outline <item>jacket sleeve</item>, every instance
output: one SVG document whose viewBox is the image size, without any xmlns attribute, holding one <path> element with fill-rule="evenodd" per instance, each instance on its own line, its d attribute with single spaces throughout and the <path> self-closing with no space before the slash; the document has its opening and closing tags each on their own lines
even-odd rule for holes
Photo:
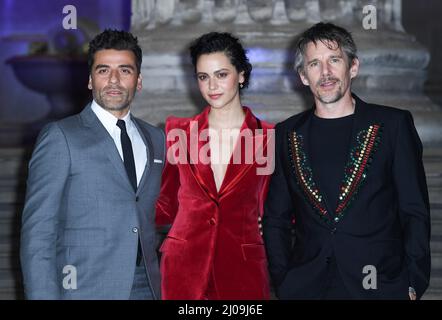
<svg viewBox="0 0 442 320">
<path fill-rule="evenodd" d="M 172 224 L 177 213 L 178 209 L 178 191 L 180 187 L 180 180 L 179 169 L 174 156 L 174 150 L 173 146 L 177 143 L 174 138 L 173 134 L 170 133 L 173 128 L 173 121 L 169 119 L 166 122 L 166 157 L 165 164 L 162 175 L 162 180 L 160 192 L 156 205 L 156 216 L 155 218 L 157 226 L 167 226 Z"/>
<path fill-rule="evenodd" d="M 293 206 L 287 182 L 282 165 L 283 147 L 284 132 L 278 124 L 275 129 L 276 142 L 275 145 L 275 169 L 273 174 L 270 179 L 269 188 L 264 206 L 263 229 L 263 234 L 266 247 L 270 274 L 275 285 L 279 286 L 284 279 L 288 269 L 289 259 L 291 252 L 291 233 L 293 214 Z"/>
<path fill-rule="evenodd" d="M 58 299 L 61 275 L 57 275 L 56 260 L 56 245 L 58 224 L 64 190 L 69 177 L 70 165 L 69 151 L 64 134 L 58 125 L 54 123 L 47 126 L 42 130 L 37 141 L 36 146 L 29 164 L 29 169 L 25 204 L 22 216 L 21 241 L 20 254 L 26 299 Z"/>
<path fill-rule="evenodd" d="M 429 282 L 431 265 L 430 252 L 430 221 L 429 200 L 425 174 L 422 159 L 422 145 L 414 125 L 411 113 L 407 111 L 403 115 L 399 121 L 398 126 L 393 165 L 393 176 L 399 204 L 399 211 L 404 234 L 406 259 L 409 275 L 410 286 L 416 290 L 417 296 L 419 299 L 428 287 Z"/>
</svg>

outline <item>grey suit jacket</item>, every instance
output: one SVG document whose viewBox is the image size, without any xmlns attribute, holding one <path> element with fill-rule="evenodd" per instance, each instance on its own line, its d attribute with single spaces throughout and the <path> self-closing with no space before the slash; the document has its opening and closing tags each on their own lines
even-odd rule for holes
<svg viewBox="0 0 442 320">
<path fill-rule="evenodd" d="M 156 299 L 160 299 L 160 279 L 156 249 L 157 238 L 154 221 L 154 206 L 160 187 L 161 175 L 165 158 L 165 139 L 163 131 L 139 119 L 132 117 L 146 146 L 147 163 L 137 191 L 132 188 L 123 163 L 113 140 L 92 110 L 89 104 L 80 114 L 47 125 L 40 134 L 29 165 L 26 199 L 22 220 L 21 241 L 21 261 L 26 298 L 31 299 L 128 299 L 132 286 L 136 261 L 138 236 L 140 236 L 148 278 Z"/>
</svg>

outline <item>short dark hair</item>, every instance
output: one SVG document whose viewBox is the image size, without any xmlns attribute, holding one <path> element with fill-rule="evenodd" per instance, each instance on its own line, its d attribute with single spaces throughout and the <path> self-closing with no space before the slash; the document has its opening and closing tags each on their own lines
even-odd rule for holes
<svg viewBox="0 0 442 320">
<path fill-rule="evenodd" d="M 137 37 L 128 32 L 120 30 L 116 30 L 106 29 L 101 33 L 96 36 L 91 40 L 89 44 L 88 55 L 88 62 L 89 72 L 91 72 L 94 61 L 94 54 L 98 51 L 106 49 L 123 50 L 128 50 L 133 52 L 135 56 L 136 60 L 136 67 L 139 74 L 141 70 L 142 58 L 142 51 L 138 43 Z"/>
<path fill-rule="evenodd" d="M 295 69 L 299 72 L 303 72 L 304 62 L 304 55 L 308 44 L 312 41 L 315 45 L 319 40 L 327 46 L 331 45 L 326 42 L 333 42 L 337 44 L 347 56 L 349 60 L 348 62 L 350 67 L 354 59 L 357 59 L 357 48 L 350 32 L 343 28 L 330 23 L 326 23 L 320 22 L 303 32 L 298 38 L 296 46 L 295 61 Z"/>
<path fill-rule="evenodd" d="M 210 32 L 201 36 L 190 45 L 190 53 L 192 62 L 195 72 L 198 58 L 202 55 L 219 52 L 225 53 L 232 65 L 236 68 L 237 72 L 244 72 L 244 79 L 243 86 L 244 88 L 248 87 L 252 67 L 246 54 L 246 51 L 236 37 L 229 33 Z"/>
</svg>

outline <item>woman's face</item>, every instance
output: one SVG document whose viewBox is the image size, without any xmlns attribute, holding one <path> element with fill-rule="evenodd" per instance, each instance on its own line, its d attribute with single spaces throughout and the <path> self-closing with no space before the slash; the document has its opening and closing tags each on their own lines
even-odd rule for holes
<svg viewBox="0 0 442 320">
<path fill-rule="evenodd" d="M 241 106 L 239 94 L 239 84 L 244 82 L 244 72 L 239 73 L 231 63 L 229 58 L 222 52 L 214 52 L 216 53 L 204 54 L 197 59 L 196 70 L 197 78 L 199 89 L 203 97 L 211 107 L 219 109 L 224 108 L 228 108 L 237 105 Z"/>
</svg>

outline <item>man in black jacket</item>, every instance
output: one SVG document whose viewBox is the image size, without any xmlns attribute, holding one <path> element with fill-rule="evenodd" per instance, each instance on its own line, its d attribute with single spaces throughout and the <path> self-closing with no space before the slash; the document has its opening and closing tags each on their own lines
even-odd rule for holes
<svg viewBox="0 0 442 320">
<path fill-rule="evenodd" d="M 266 202 L 263 226 L 271 276 L 279 299 L 419 299 L 428 286 L 430 273 L 430 219 L 428 194 L 422 159 L 422 145 L 415 128 L 410 112 L 364 102 L 351 92 L 351 80 L 357 76 L 359 65 L 354 42 L 349 32 L 342 28 L 329 23 L 318 23 L 303 33 L 298 41 L 295 65 L 304 85 L 309 86 L 314 96 L 315 106 L 276 125 L 276 144 L 275 171 L 272 177 Z"/>
</svg>

